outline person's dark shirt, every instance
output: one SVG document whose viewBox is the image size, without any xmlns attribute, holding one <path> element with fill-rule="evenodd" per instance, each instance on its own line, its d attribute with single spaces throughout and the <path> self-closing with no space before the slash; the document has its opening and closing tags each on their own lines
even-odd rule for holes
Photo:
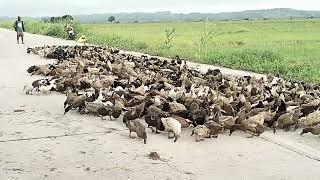
<svg viewBox="0 0 320 180">
<path fill-rule="evenodd" d="M 25 30 L 24 26 L 24 22 L 22 20 L 18 21 L 20 20 L 16 20 L 14 24 L 14 28 L 16 32 L 24 32 Z"/>
</svg>

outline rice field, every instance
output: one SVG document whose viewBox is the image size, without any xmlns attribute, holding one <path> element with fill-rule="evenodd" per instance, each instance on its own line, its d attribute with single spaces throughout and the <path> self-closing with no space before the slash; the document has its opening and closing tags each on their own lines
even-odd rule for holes
<svg viewBox="0 0 320 180">
<path fill-rule="evenodd" d="M 234 68 L 264 73 L 280 74 L 288 77 L 306 80 L 315 82 L 320 80 L 320 20 L 269 20 L 265 21 L 226 21 L 203 23 L 205 22 L 171 23 L 126 24 L 92 24 L 84 25 L 91 34 L 99 35 L 97 37 L 111 36 L 118 37 L 129 42 L 134 42 L 138 44 L 131 48 L 131 44 L 113 43 L 113 45 L 123 48 L 137 50 L 157 55 L 172 57 L 178 55 L 189 60 L 203 63 L 214 64 Z M 169 50 L 165 46 L 165 29 L 176 29 L 173 36 L 172 46 Z M 203 36 L 207 36 L 211 32 L 209 42 L 204 45 L 199 45 Z M 93 40 L 103 45 L 103 40 Z"/>
</svg>

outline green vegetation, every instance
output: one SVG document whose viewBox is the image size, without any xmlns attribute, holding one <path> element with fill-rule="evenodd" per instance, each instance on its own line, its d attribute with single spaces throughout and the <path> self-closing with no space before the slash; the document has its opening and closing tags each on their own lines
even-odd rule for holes
<svg viewBox="0 0 320 180">
<path fill-rule="evenodd" d="M 64 22 L 51 23 L 47 22 L 42 22 L 31 20 L 25 20 L 24 18 L 24 23 L 26 31 L 30 33 L 36 34 L 40 34 L 49 36 L 62 38 L 67 39 L 68 37 L 67 33 L 66 32 L 66 23 Z M 5 21 L 0 21 L 0 27 L 1 27 L 9 29 L 13 29 L 13 22 Z M 84 26 L 77 22 L 75 22 L 74 24 L 73 22 L 74 28 L 74 30 L 77 32 L 83 32 L 85 31 Z"/>
<path fill-rule="evenodd" d="M 183 58 L 203 63 L 213 64 L 233 68 L 254 71 L 254 72 L 280 74 L 287 77 L 315 82 L 320 81 L 320 20 L 314 19 L 307 20 L 272 20 L 250 21 L 230 21 L 208 22 L 207 27 L 205 22 L 156 23 L 114 24 L 90 24 L 77 27 L 75 31 L 80 35 L 84 34 L 90 42 L 99 45 L 108 45 L 128 50 L 134 50 L 161 56 L 172 57 L 178 55 Z M 26 28 L 29 32 L 55 36 L 65 38 L 66 34 L 63 30 L 62 24 L 56 24 L 33 22 L 26 22 Z M 170 43 L 170 48 L 163 48 L 167 39 L 165 35 L 167 29 L 175 29 L 173 40 Z"/>
<path fill-rule="evenodd" d="M 280 74 L 284 76 L 299 79 L 316 82 L 320 80 L 320 20 L 269 20 L 267 21 L 253 21 L 209 22 L 207 28 L 205 22 L 158 23 L 134 24 L 105 24 L 85 25 L 91 34 L 100 37 L 98 44 L 104 44 L 102 39 L 109 39 L 110 45 L 126 49 L 135 50 L 162 56 L 171 57 L 178 56 L 191 60 L 203 63 L 214 64 L 232 68 L 254 71 L 254 72 Z M 174 40 L 171 43 L 172 47 L 169 49 L 162 48 L 166 39 L 164 35 L 166 29 L 175 28 Z M 110 43 L 110 38 L 114 40 Z M 141 46 L 134 45 L 136 43 Z M 96 43 L 96 40 L 91 41 Z"/>
<path fill-rule="evenodd" d="M 277 8 L 275 9 L 256 10 L 252 10 L 237 12 L 233 12 L 211 13 L 190 13 L 186 14 L 176 13 L 172 13 L 168 11 L 159 12 L 151 13 L 153 12 L 147 13 L 107 13 L 103 14 L 83 15 L 76 15 L 73 17 L 83 23 L 104 23 L 108 17 L 113 16 L 121 23 L 130 22 L 179 22 L 177 21 L 184 22 L 197 21 L 204 20 L 204 18 L 208 18 L 210 21 L 225 20 L 254 20 L 277 19 L 304 18 L 320 18 L 320 11 L 307 11 L 299 10 L 284 8 Z"/>
</svg>

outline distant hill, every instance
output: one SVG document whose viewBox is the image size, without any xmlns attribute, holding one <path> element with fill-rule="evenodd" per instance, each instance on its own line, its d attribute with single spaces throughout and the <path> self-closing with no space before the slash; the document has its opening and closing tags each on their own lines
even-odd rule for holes
<svg viewBox="0 0 320 180">
<path fill-rule="evenodd" d="M 74 15 L 74 17 L 82 22 L 87 23 L 99 23 L 106 22 L 110 16 L 116 16 L 116 21 L 123 22 L 159 22 L 182 21 L 199 21 L 209 17 L 209 20 L 233 20 L 256 19 L 263 19 L 298 18 L 320 18 L 320 11 L 308 11 L 298 10 L 286 8 L 279 8 L 277 9 L 255 10 L 250 10 L 238 12 L 213 13 L 194 13 L 184 14 L 172 13 L 168 11 L 163 12 L 149 13 L 107 13 L 103 14 L 81 15 Z"/>
<path fill-rule="evenodd" d="M 0 15 L 0 20 L 6 20 L 11 18 L 6 16 L 2 17 Z"/>
<path fill-rule="evenodd" d="M 210 20 L 244 20 L 267 19 L 278 19 L 301 18 L 320 18 L 320 11 L 308 11 L 300 10 L 285 8 L 278 8 L 276 9 L 254 10 L 250 10 L 238 12 L 211 13 L 190 13 L 186 14 L 178 13 L 172 13 L 168 11 L 151 13 L 143 13 L 139 12 L 135 13 L 108 13 L 102 14 L 80 15 L 73 15 L 73 17 L 81 22 L 86 23 L 102 23 L 106 22 L 110 16 L 114 16 L 118 22 L 132 22 L 130 23 L 139 22 L 165 22 L 188 21 L 200 21 L 207 18 Z M 0 19 L 12 19 L 12 17 L 0 17 Z M 38 17 L 28 17 L 34 19 L 41 19 Z"/>
</svg>

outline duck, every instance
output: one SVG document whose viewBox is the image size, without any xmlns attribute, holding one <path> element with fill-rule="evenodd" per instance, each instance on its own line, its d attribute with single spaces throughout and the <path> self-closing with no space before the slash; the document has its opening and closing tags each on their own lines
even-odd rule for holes
<svg viewBox="0 0 320 180">
<path fill-rule="evenodd" d="M 114 106 L 113 106 L 111 115 L 114 119 L 118 119 L 121 115 L 123 108 L 124 110 L 124 105 L 121 100 L 116 99 L 115 102 Z"/>
<path fill-rule="evenodd" d="M 276 111 L 274 115 L 271 119 L 271 120 L 264 122 L 266 123 L 268 127 L 273 127 L 274 123 L 276 123 L 277 119 L 284 114 L 285 114 L 289 111 L 287 111 L 287 106 L 286 104 L 282 99 L 279 106 L 278 106 Z"/>
<path fill-rule="evenodd" d="M 211 123 L 214 127 L 222 128 L 224 132 L 228 128 L 231 133 L 236 130 L 242 130 L 250 132 L 255 135 L 259 135 L 269 128 L 282 128 L 287 129 L 287 127 L 304 128 L 313 127 L 319 124 L 318 118 L 320 103 L 319 97 L 320 93 L 318 84 L 313 85 L 308 83 L 272 76 L 263 77 L 259 79 L 253 76 L 236 76 L 224 74 L 218 69 L 203 71 L 189 67 L 185 61 L 177 60 L 168 61 L 155 57 L 150 57 L 147 61 L 142 58 L 124 53 L 111 47 L 88 46 L 48 46 L 31 48 L 27 50 L 46 58 L 58 59 L 56 63 L 45 65 L 34 65 L 27 69 L 28 73 L 36 75 L 51 76 L 56 79 L 54 91 L 68 93 L 64 104 L 65 112 L 77 108 L 82 112 L 88 111 L 92 114 L 104 117 L 109 115 L 111 120 L 116 120 L 123 114 L 123 122 L 127 123 L 145 117 L 145 121 L 150 124 L 155 123 L 152 127 L 159 133 L 163 130 L 171 132 L 169 125 L 173 125 L 179 128 L 188 128 L 192 125 L 201 130 L 210 129 L 204 125 Z M 165 118 L 169 118 L 165 127 L 161 120 Z M 84 91 L 85 95 L 80 95 L 77 91 Z M 302 114 L 296 112 L 299 108 Z M 180 130 L 176 130 L 177 134 L 180 134 Z M 94 93 L 90 94 L 93 89 Z"/>
<path fill-rule="evenodd" d="M 208 121 L 210 122 L 206 122 L 204 125 L 210 129 L 210 137 L 218 138 L 218 134 L 222 133 L 224 129 L 222 125 L 214 121 Z"/>
<path fill-rule="evenodd" d="M 89 102 L 85 101 L 85 110 L 89 113 L 94 115 L 98 115 L 98 109 L 103 107 L 104 105 L 103 103 L 99 102 Z"/>
<path fill-rule="evenodd" d="M 249 118 L 242 121 L 238 124 L 233 125 L 230 129 L 230 135 L 229 133 L 230 137 L 232 133 L 237 130 L 248 132 L 252 134 L 253 135 L 258 136 L 263 133 L 266 129 L 266 128 L 264 125 L 264 119 L 268 116 L 269 116 L 271 112 L 269 111 L 265 111 L 267 112 L 262 112 L 257 115 L 250 117 Z"/>
<path fill-rule="evenodd" d="M 147 115 L 145 117 L 145 121 L 148 125 L 148 126 L 151 130 L 157 134 L 161 133 L 158 131 L 164 131 L 165 129 L 165 128 L 161 120 L 161 118 L 166 118 L 170 116 L 169 113 L 163 111 L 155 106 L 151 105 L 147 110 Z M 154 126 L 155 130 L 153 128 Z"/>
<path fill-rule="evenodd" d="M 123 117 L 123 123 L 126 123 L 127 121 L 134 120 L 141 117 L 142 113 L 145 111 L 145 107 L 146 103 L 144 102 L 142 102 L 142 103 L 136 106 L 135 106 L 125 113 Z"/>
<path fill-rule="evenodd" d="M 109 116 L 111 121 L 112 117 L 111 119 L 112 111 L 112 106 L 106 105 L 108 106 L 104 105 L 103 106 L 97 109 L 97 113 L 99 117 L 100 115 L 101 119 L 101 120 L 105 120 L 104 117 Z"/>
<path fill-rule="evenodd" d="M 134 85 L 130 90 L 131 93 L 139 95 L 144 96 L 149 89 L 148 87 L 143 84 L 140 84 L 142 85 L 137 88 L 134 88 Z"/>
<path fill-rule="evenodd" d="M 179 121 L 180 125 L 181 123 L 181 128 L 189 128 L 192 123 L 192 121 L 190 120 L 179 116 L 173 115 L 172 117 L 178 121 Z"/>
<path fill-rule="evenodd" d="M 81 96 L 77 96 L 72 99 L 68 104 L 68 105 L 65 109 L 64 115 L 68 112 L 73 108 L 79 108 L 79 112 L 80 111 L 85 107 L 85 101 L 87 97 L 86 95 L 79 95 Z"/>
<path fill-rule="evenodd" d="M 194 110 L 189 113 L 189 117 L 192 122 L 193 122 L 193 126 L 195 127 L 199 125 L 204 125 L 204 124 L 206 120 L 207 114 L 208 116 L 208 111 L 206 109 L 202 108 L 199 109 L 195 110 Z"/>
<path fill-rule="evenodd" d="M 219 116 L 218 123 L 222 125 L 224 129 L 231 129 L 236 123 L 236 121 L 238 117 L 236 116 L 237 117 L 229 116 L 221 116 L 220 118 Z"/>
<path fill-rule="evenodd" d="M 317 110 L 320 106 L 320 99 L 316 99 L 314 100 L 309 102 L 301 105 L 301 112 L 303 113 L 303 117 L 305 117 L 311 113 L 312 113 Z"/>
<path fill-rule="evenodd" d="M 314 126 L 316 127 L 308 127 L 303 129 L 300 135 L 302 136 L 304 134 L 308 133 L 312 133 L 314 135 L 320 135 L 320 127 L 318 126 Z"/>
<path fill-rule="evenodd" d="M 259 136 L 264 132 L 266 128 L 265 126 L 260 124 L 261 123 L 256 123 L 250 122 L 252 123 L 245 123 L 237 124 L 233 125 L 230 129 L 230 133 L 229 135 L 230 137 L 233 132 L 238 130 L 251 133 L 252 135 Z"/>
<path fill-rule="evenodd" d="M 316 111 L 312 113 L 311 113 L 305 117 L 300 118 L 297 126 L 296 129 L 299 128 L 314 126 L 320 124 L 320 111 L 316 110 L 318 111 Z"/>
<path fill-rule="evenodd" d="M 273 128 L 274 129 L 274 133 L 276 133 L 276 129 L 278 128 L 285 129 L 287 131 L 289 130 L 290 126 L 296 125 L 298 123 L 300 116 L 302 116 L 301 110 L 300 109 L 296 109 L 296 110 L 283 114 L 279 117 L 277 119 L 274 123 Z"/>
<path fill-rule="evenodd" d="M 169 103 L 170 109 L 170 113 L 173 114 L 178 114 L 182 112 L 187 111 L 186 107 L 182 104 L 178 103 L 175 99 L 174 101 Z"/>
</svg>

